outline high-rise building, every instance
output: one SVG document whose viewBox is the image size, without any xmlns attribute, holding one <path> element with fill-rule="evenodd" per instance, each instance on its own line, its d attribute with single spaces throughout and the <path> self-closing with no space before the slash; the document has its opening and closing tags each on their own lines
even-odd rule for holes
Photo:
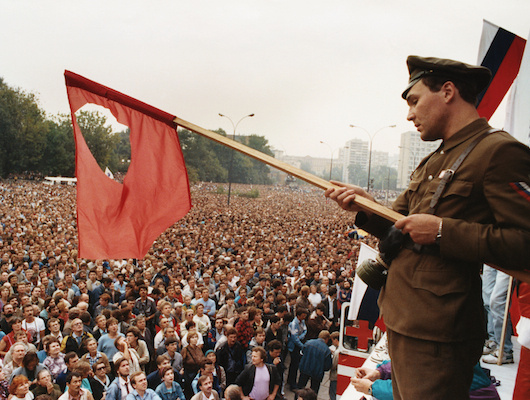
<svg viewBox="0 0 530 400">
<path fill-rule="evenodd" d="M 350 170 L 348 167 L 351 165 L 359 165 L 364 171 L 368 171 L 369 161 L 369 142 L 358 139 L 352 139 L 346 143 L 344 148 L 342 148 L 339 156 L 343 161 L 344 166 L 342 180 L 345 182 L 353 183 L 352 177 L 349 176 Z M 373 171 L 374 167 L 381 166 L 387 166 L 389 162 L 389 156 L 388 152 L 385 152 L 372 150 L 371 161 L 371 170 Z"/>
<path fill-rule="evenodd" d="M 440 144 L 440 141 L 430 142 L 422 141 L 419 132 L 411 131 L 401 133 L 401 140 L 398 167 L 398 176 L 397 187 L 402 189 L 408 187 L 411 174 L 424 157 L 437 149 Z"/>
</svg>

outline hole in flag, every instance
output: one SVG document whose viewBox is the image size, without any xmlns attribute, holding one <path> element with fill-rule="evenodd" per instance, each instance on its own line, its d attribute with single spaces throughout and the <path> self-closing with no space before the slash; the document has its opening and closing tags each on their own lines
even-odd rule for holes
<svg viewBox="0 0 530 400">
<path fill-rule="evenodd" d="M 92 154 L 100 167 L 108 177 L 117 181 L 122 182 L 126 174 L 131 161 L 131 153 L 129 135 L 129 128 L 125 125 L 119 123 L 109 110 L 101 106 L 93 104 L 87 104 L 76 111 L 76 119 L 85 140 Z"/>
</svg>

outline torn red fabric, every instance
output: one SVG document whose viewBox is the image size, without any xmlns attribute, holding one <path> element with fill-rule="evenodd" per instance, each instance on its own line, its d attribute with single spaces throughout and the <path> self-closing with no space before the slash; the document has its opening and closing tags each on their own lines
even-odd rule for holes
<svg viewBox="0 0 530 400">
<path fill-rule="evenodd" d="M 69 71 L 64 71 L 73 124 L 76 147 L 77 217 L 80 258 L 95 259 L 143 258 L 159 235 L 186 214 L 191 207 L 191 201 L 187 171 L 173 120 L 174 116 Z M 130 128 L 131 163 L 122 184 L 107 177 L 97 163 L 87 145 L 75 118 L 75 112 L 87 103 L 96 104 L 109 109 L 118 121 Z"/>
</svg>

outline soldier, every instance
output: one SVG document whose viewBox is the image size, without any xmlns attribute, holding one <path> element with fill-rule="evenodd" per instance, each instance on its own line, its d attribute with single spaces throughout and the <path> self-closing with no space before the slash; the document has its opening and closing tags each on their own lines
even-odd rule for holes
<svg viewBox="0 0 530 400">
<path fill-rule="evenodd" d="M 412 121 L 425 141 L 443 140 L 441 146 L 421 162 L 413 174 L 408 188 L 394 202 L 393 209 L 406 216 L 394 224 L 404 235 L 403 242 L 389 268 L 386 283 L 380 296 L 379 303 L 388 329 L 389 347 L 392 360 L 394 398 L 467 399 L 475 365 L 481 356 L 485 335 L 484 310 L 481 295 L 480 267 L 484 262 L 508 269 L 525 269 L 530 257 L 530 204 L 528 190 L 530 175 L 530 149 L 506 133 L 493 130 L 484 119 L 480 118 L 475 106 L 477 96 L 489 83 L 491 74 L 488 69 L 451 60 L 411 56 L 406 60 L 411 78 L 402 96 L 409 106 L 408 120 Z M 325 194 L 345 209 L 358 212 L 355 225 L 381 238 L 392 224 L 381 217 L 362 211 L 353 201 L 357 195 L 373 200 L 372 196 L 361 188 L 335 182 L 340 188 L 327 190 Z M 448 182 L 440 195 L 434 194 L 444 179 Z M 463 156 L 460 166 L 456 161 Z"/>
</svg>

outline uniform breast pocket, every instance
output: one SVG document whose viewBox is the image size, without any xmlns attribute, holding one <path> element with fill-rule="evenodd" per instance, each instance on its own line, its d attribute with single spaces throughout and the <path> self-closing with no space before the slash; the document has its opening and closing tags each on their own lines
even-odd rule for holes
<svg viewBox="0 0 530 400">
<path fill-rule="evenodd" d="M 441 197 L 446 198 L 453 196 L 460 197 L 468 197 L 471 195 L 473 188 L 473 182 L 461 180 L 455 180 L 447 183 L 446 187 Z M 434 195 L 439 185 L 441 179 L 437 178 L 432 181 L 429 185 L 429 192 Z"/>
<path fill-rule="evenodd" d="M 459 270 L 447 269 L 417 269 L 413 275 L 412 286 L 417 289 L 427 290 L 435 295 L 440 297 L 450 294 L 467 292 L 469 288 L 469 283 L 466 274 Z"/>
</svg>

